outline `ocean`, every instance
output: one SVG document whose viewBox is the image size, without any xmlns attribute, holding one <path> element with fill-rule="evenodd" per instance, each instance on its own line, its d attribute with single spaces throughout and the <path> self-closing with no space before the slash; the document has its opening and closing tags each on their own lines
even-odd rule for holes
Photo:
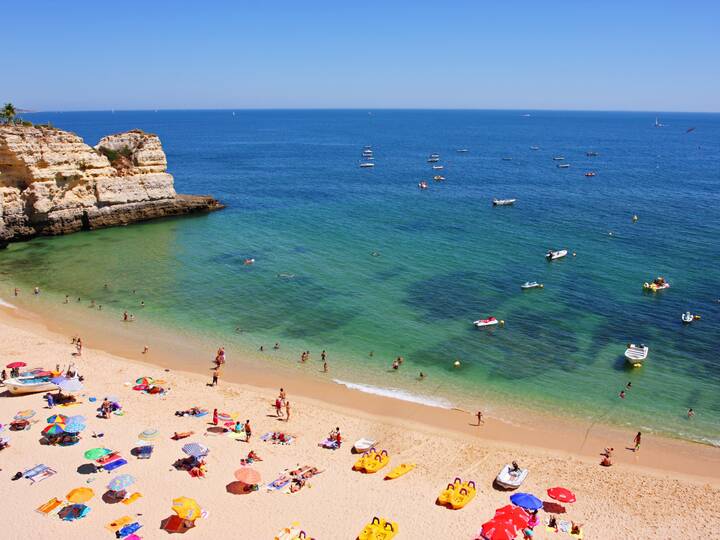
<svg viewBox="0 0 720 540">
<path fill-rule="evenodd" d="M 178 193 L 211 194 L 226 204 L 226 210 L 199 217 L 168 220 L 14 244 L 0 254 L 0 280 L 40 287 L 58 301 L 66 294 L 104 304 L 103 317 L 113 318 L 125 309 L 168 330 L 207 341 L 210 353 L 220 343 L 251 352 L 262 346 L 281 363 L 296 363 L 302 350 L 311 350 L 313 367 L 326 349 L 334 380 L 357 389 L 445 407 L 491 410 L 494 405 L 530 408 L 720 445 L 720 114 L 659 114 L 663 127 L 655 128 L 652 113 L 525 111 L 261 110 L 34 113 L 22 116 L 78 133 L 91 145 L 107 134 L 137 128 L 160 135 Z M 643 342 L 651 348 L 643 368 L 629 369 L 622 356 L 627 342 Z M 672 287 L 656 294 L 643 293 L 642 283 L 663 275 Z M 506 322 L 502 327 L 475 329 L 472 321 L 492 315 Z M 549 263 L 543 258 L 548 248 L 566 248 L 575 255 Z M 359 168 L 363 146 L 372 145 L 375 168 Z M 688 309 L 701 315 L 701 320 L 684 326 L 679 316 Z M 518 198 L 514 207 L 492 207 L 492 198 Z M 530 279 L 544 283 L 543 290 L 522 291 L 519 286 Z M 433 171 L 427 157 L 439 152 L 442 171 Z M 400 370 L 389 369 L 397 355 L 405 359 Z M 563 156 L 570 168 L 558 169 L 554 156 Z M 632 388 L 622 400 L 617 394 L 631 380 Z M 690 421 L 685 414 L 692 407 L 698 414 Z M 428 190 L 417 189 L 421 179 L 429 182 Z"/>
</svg>

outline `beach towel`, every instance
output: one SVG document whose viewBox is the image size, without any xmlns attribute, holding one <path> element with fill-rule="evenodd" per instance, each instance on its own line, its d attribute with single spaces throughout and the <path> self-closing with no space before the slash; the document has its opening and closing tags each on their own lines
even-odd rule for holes
<svg viewBox="0 0 720 540">
<path fill-rule="evenodd" d="M 319 443 L 319 446 L 328 449 L 335 450 L 339 449 L 341 445 L 340 441 L 329 439 L 331 438 L 326 438 L 323 442 Z"/>
<path fill-rule="evenodd" d="M 133 519 L 129 516 L 124 516 L 111 522 L 104 527 L 114 533 L 121 529 L 124 526 L 133 522 Z"/>
<path fill-rule="evenodd" d="M 103 470 L 110 472 L 128 463 L 125 459 L 121 458 L 114 461 L 113 461 L 102 466 Z"/>
<path fill-rule="evenodd" d="M 47 502 L 36 509 L 36 511 L 44 515 L 50 515 L 59 511 L 59 507 L 62 505 L 62 501 L 54 497 Z"/>
<path fill-rule="evenodd" d="M 562 520 L 558 522 L 558 530 L 561 532 L 566 533 L 570 533 L 571 527 L 571 522 L 563 520 Z"/>
<path fill-rule="evenodd" d="M 280 490 L 287 486 L 291 482 L 292 478 L 286 475 L 282 475 L 266 486 L 267 491 L 273 491 Z"/>
<path fill-rule="evenodd" d="M 124 538 L 135 532 L 143 526 L 139 522 L 134 522 L 124 526 L 116 532 L 116 537 L 120 538 Z"/>
<path fill-rule="evenodd" d="M 139 492 L 134 492 L 129 496 L 121 501 L 123 504 L 127 505 L 131 504 L 137 500 L 138 499 L 142 497 L 142 494 Z M 133 532 L 135 531 L 130 531 Z"/>
</svg>

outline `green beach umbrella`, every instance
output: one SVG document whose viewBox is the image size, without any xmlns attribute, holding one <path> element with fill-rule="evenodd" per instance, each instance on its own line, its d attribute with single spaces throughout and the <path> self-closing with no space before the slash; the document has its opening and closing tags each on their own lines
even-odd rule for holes
<svg viewBox="0 0 720 540">
<path fill-rule="evenodd" d="M 108 448 L 97 447 L 99 448 L 94 448 L 86 451 L 84 454 L 85 459 L 92 460 L 96 460 L 109 454 L 113 452 Z"/>
</svg>

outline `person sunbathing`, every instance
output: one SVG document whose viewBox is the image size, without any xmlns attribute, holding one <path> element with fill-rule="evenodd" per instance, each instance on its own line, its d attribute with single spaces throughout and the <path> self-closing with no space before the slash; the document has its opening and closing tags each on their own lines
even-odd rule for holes
<svg viewBox="0 0 720 540">
<path fill-rule="evenodd" d="M 305 480 L 302 478 L 293 478 L 290 485 L 290 493 L 294 493 L 298 491 L 303 488 L 305 484 Z"/>
<path fill-rule="evenodd" d="M 581 531 L 583 524 L 579 524 L 574 522 L 571 522 L 571 529 L 570 534 L 578 535 L 581 534 Z"/>
<path fill-rule="evenodd" d="M 180 440 L 191 436 L 195 433 L 192 431 L 188 431 L 190 432 L 174 432 L 174 434 L 172 437 L 173 440 Z"/>
</svg>

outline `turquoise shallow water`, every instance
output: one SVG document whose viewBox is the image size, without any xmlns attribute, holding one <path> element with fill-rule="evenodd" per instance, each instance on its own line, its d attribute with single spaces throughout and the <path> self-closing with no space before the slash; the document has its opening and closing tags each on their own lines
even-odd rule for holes
<svg viewBox="0 0 720 540">
<path fill-rule="evenodd" d="M 213 194 L 229 205 L 225 211 L 198 218 L 171 220 L 17 244 L 0 254 L 2 279 L 97 301 L 118 312 L 127 308 L 160 325 L 253 349 L 279 341 L 289 361 L 305 349 L 328 349 L 335 378 L 405 392 L 442 403 L 482 404 L 487 399 L 523 404 L 720 444 L 720 289 L 720 115 L 665 114 L 662 129 L 653 128 L 654 115 L 630 113 L 535 112 L 528 118 L 515 111 L 241 111 L 104 112 L 26 115 L 77 132 L 93 145 L 104 134 L 138 127 L 161 135 L 178 192 Z M 644 341 L 652 349 L 643 369 L 628 371 L 621 356 L 628 341 Z M 440 152 L 446 180 L 421 193 L 416 182 L 433 177 L 426 159 L 430 152 Z M 641 284 L 657 275 L 664 275 L 673 286 L 659 295 L 643 294 Z M 471 321 L 491 314 L 507 321 L 505 328 L 477 331 Z M 548 264 L 542 256 L 548 247 L 567 247 L 578 256 Z M 372 170 L 358 168 L 362 146 L 372 144 L 377 166 Z M 684 328 L 679 315 L 688 308 L 701 314 L 703 320 Z M 515 207 L 491 208 L 493 196 L 519 198 Z M 528 279 L 544 282 L 545 290 L 522 292 L 518 286 Z M 399 373 L 388 373 L 389 362 L 400 354 L 407 360 Z M 629 379 L 634 387 L 623 402 L 616 395 Z M 571 168 L 558 170 L 552 156 L 564 155 Z M 684 417 L 688 406 L 699 413 L 691 422 Z M 415 380 L 420 369 L 429 375 L 426 381 Z M 245 257 L 256 258 L 255 266 L 243 266 Z M 136 308 L 140 297 L 148 304 L 141 312 Z M 598 171 L 594 179 L 583 176 L 586 170 Z"/>
</svg>

